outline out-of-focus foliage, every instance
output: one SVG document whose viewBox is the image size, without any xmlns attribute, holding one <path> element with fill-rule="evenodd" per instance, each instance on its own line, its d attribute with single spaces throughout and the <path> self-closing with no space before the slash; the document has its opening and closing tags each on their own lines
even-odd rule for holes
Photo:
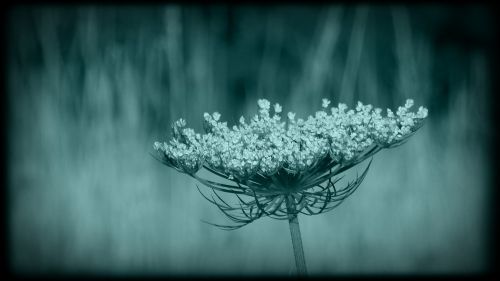
<svg viewBox="0 0 500 281">
<path fill-rule="evenodd" d="M 8 161 L 9 259 L 15 272 L 127 274 L 288 274 L 294 263 L 287 223 L 264 219 L 235 232 L 225 232 L 201 223 L 201 219 L 218 222 L 221 214 L 197 193 L 194 181 L 162 166 L 147 153 L 154 140 L 168 138 L 168 124 L 183 116 L 195 130 L 201 130 L 200 113 L 219 111 L 232 127 L 240 116 L 253 112 L 255 99 L 268 98 L 304 117 L 315 109 L 321 97 L 353 106 L 357 100 L 391 109 L 410 98 L 429 107 L 428 123 L 407 144 L 376 158 L 362 186 L 340 208 L 322 216 L 301 218 L 302 236 L 310 274 L 472 272 L 484 270 L 487 265 L 489 172 L 487 161 L 491 126 L 489 102 L 493 20 L 486 6 L 466 6 L 459 8 L 440 6 L 284 6 L 189 6 L 17 6 L 7 11 Z"/>
</svg>

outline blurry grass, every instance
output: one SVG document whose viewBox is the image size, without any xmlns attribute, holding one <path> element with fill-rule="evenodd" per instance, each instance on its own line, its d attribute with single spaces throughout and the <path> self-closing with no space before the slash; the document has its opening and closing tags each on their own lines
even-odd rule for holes
<svg viewBox="0 0 500 281">
<path fill-rule="evenodd" d="M 221 6 L 205 9 L 172 6 L 135 10 L 127 8 L 19 8 L 11 13 L 10 22 L 18 29 L 9 46 L 8 84 L 9 88 L 9 208 L 12 267 L 18 272 L 83 272 L 111 274 L 273 274 L 288 275 L 293 259 L 287 223 L 265 218 L 235 232 L 221 231 L 199 221 L 222 222 L 221 214 L 198 194 L 193 181 L 157 163 L 149 154 L 153 141 L 166 138 L 171 121 L 184 116 L 192 128 L 201 129 L 202 112 L 220 111 L 231 124 L 242 114 L 254 114 L 256 98 L 267 97 L 304 116 L 319 108 L 322 96 L 353 106 L 358 99 L 382 107 L 401 105 L 406 97 L 414 97 L 417 105 L 427 105 L 439 98 L 432 75 L 434 65 L 440 62 L 428 37 L 411 29 L 411 20 L 403 7 L 382 9 L 392 20 L 390 30 L 379 24 L 381 7 L 280 8 L 229 8 Z M 484 55 L 475 52 L 456 64 L 464 69 L 458 78 L 450 74 L 448 107 L 440 112 L 430 111 L 429 121 L 405 146 L 378 154 L 362 186 L 336 210 L 322 216 L 300 217 L 305 254 L 311 274 L 473 272 L 485 269 L 485 232 L 489 170 L 484 160 L 488 149 L 484 141 L 490 129 L 487 110 L 488 75 Z M 395 57 L 393 61 L 382 61 L 380 53 Z M 126 18 L 132 23 L 121 27 Z"/>
</svg>

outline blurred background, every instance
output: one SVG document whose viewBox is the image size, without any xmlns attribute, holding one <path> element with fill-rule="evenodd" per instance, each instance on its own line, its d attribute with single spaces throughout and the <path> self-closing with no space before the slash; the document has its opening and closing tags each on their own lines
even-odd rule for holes
<svg viewBox="0 0 500 281">
<path fill-rule="evenodd" d="M 19 273 L 84 273 L 106 275 L 294 275 L 295 267 L 288 223 L 265 218 L 236 231 L 224 231 L 201 222 L 230 223 L 218 209 L 200 196 L 192 179 L 160 164 L 149 155 L 154 142 L 170 139 L 170 124 L 182 116 L 194 130 L 202 131 L 202 113 L 219 111 L 230 126 L 241 117 L 256 114 L 258 97 L 282 104 L 284 112 L 293 111 L 303 118 L 319 109 L 323 97 L 352 106 L 359 100 L 383 108 L 398 108 L 408 97 L 429 108 L 427 124 L 403 146 L 377 154 L 361 187 L 336 210 L 319 216 L 299 217 L 307 265 L 310 275 L 469 273 L 483 272 L 490 266 L 491 172 L 488 156 L 491 150 L 491 74 L 494 45 L 494 16 L 488 7 L 424 5 L 404 6 L 273 5 L 261 6 L 240 5 L 90 6 L 13 6 L 7 13 L 6 69 L 7 97 L 8 255 L 12 271 Z"/>
</svg>

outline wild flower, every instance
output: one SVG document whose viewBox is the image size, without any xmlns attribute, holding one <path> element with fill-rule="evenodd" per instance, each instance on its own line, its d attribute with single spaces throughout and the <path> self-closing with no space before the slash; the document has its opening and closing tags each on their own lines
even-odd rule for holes
<svg viewBox="0 0 500 281">
<path fill-rule="evenodd" d="M 326 110 L 331 101 L 322 99 L 323 110 L 319 111 L 313 116 L 295 121 L 295 113 L 288 112 L 288 120 L 282 121 L 280 115 L 282 108 L 276 103 L 273 117 L 269 114 L 270 102 L 265 99 L 258 100 L 259 114 L 254 116 L 248 124 L 242 116 L 238 124 L 229 129 L 226 122 L 219 122 L 221 115 L 217 112 L 204 114 L 205 135 L 195 134 L 193 130 L 185 127 L 187 122 L 181 118 L 172 125 L 173 137 L 168 143 L 155 143 L 154 148 L 167 163 L 181 172 L 192 175 L 204 167 L 224 175 L 225 178 L 232 176 L 242 183 L 262 175 L 277 180 L 281 175 L 296 176 L 298 181 L 286 183 L 292 186 L 304 183 L 298 179 L 318 168 L 319 163 L 327 162 L 338 166 L 351 166 L 381 149 L 394 147 L 402 143 L 420 127 L 427 114 L 427 109 L 420 107 L 416 113 L 408 111 L 413 105 L 413 100 L 407 100 L 405 106 L 398 108 L 396 115 L 388 108 L 386 117 L 381 115 L 382 110 L 359 102 L 354 110 L 348 110 L 345 104 L 339 103 L 337 107 L 332 107 L 329 114 Z"/>
<path fill-rule="evenodd" d="M 382 109 L 358 102 L 354 110 L 341 103 L 327 111 L 330 101 L 322 98 L 322 109 L 304 119 L 295 119 L 295 113 L 289 111 L 285 120 L 281 118 L 282 107 L 278 104 L 274 104 L 274 115 L 269 112 L 271 103 L 265 99 L 258 99 L 259 112 L 248 121 L 242 116 L 238 123 L 229 129 L 226 122 L 219 122 L 221 115 L 217 112 L 212 114 L 204 113 L 204 134 L 196 134 L 191 128 L 185 128 L 186 122 L 181 118 L 172 125 L 172 139 L 168 142 L 155 142 L 156 157 L 166 165 L 190 176 L 212 189 L 218 200 L 214 198 L 210 199 L 200 192 L 207 200 L 214 204 L 230 219 L 237 224 L 233 226 L 215 225 L 225 229 L 236 229 L 265 216 L 277 219 L 289 219 L 294 245 L 301 249 L 296 253 L 297 265 L 305 270 L 305 263 L 299 266 L 300 257 L 303 253 L 297 217 L 299 213 L 307 215 L 316 215 L 333 209 L 356 190 L 366 175 L 371 161 L 361 175 L 341 189 L 334 185 L 341 179 L 338 175 L 369 158 L 382 149 L 395 147 L 402 144 L 421 127 L 428 114 L 427 109 L 421 106 L 416 113 L 410 111 L 414 103 L 410 98 L 394 113 L 388 108 L 386 116 L 382 116 Z M 207 180 L 196 174 L 202 168 L 234 184 L 228 184 Z M 230 204 L 221 198 L 217 192 L 230 193 L 236 195 L 239 204 Z M 243 196 L 251 199 L 244 200 Z"/>
</svg>

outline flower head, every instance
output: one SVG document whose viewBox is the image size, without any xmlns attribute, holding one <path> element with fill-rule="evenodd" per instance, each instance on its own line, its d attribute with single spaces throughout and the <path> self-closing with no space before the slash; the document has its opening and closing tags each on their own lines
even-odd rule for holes
<svg viewBox="0 0 500 281">
<path fill-rule="evenodd" d="M 259 115 L 255 115 L 248 124 L 242 116 L 238 123 L 229 129 L 226 122 L 219 122 L 221 115 L 217 112 L 212 114 L 204 113 L 206 134 L 196 134 L 191 128 L 185 128 L 186 122 L 181 118 L 173 124 L 173 139 L 168 143 L 155 142 L 154 149 L 158 151 L 162 162 L 178 171 L 189 175 L 215 190 L 255 197 L 254 203 L 247 205 L 255 207 L 256 213 L 249 210 L 249 219 L 253 220 L 265 214 L 276 214 L 270 211 L 260 208 L 261 204 L 268 206 L 275 206 L 274 212 L 284 209 L 283 201 L 290 200 L 290 193 L 305 199 L 311 196 L 310 200 L 296 202 L 298 211 L 307 206 L 312 209 L 311 202 L 324 201 L 325 207 L 339 201 L 330 201 L 344 193 L 348 194 L 360 184 L 366 172 L 343 191 L 335 189 L 332 178 L 372 156 L 382 149 L 394 147 L 402 143 L 421 126 L 428 113 L 426 108 L 421 106 L 416 113 L 410 111 L 414 100 L 407 100 L 404 107 L 399 107 L 396 114 L 387 108 L 387 115 L 383 117 L 381 109 L 358 102 L 354 111 L 341 103 L 331 109 L 331 114 L 320 110 L 313 116 L 295 121 L 295 113 L 289 111 L 287 122 L 281 122 L 279 116 L 269 117 L 270 103 L 267 99 L 258 99 Z M 236 185 L 221 184 L 200 178 L 196 173 L 201 167 L 217 175 L 233 181 Z M 333 192 L 314 199 L 313 192 Z M 328 186 L 319 191 L 312 191 L 326 181 Z M 321 107 L 328 108 L 330 101 L 323 98 Z M 282 112 L 282 107 L 276 103 L 273 110 L 277 113 Z"/>
<path fill-rule="evenodd" d="M 263 116 L 267 116 L 269 115 L 270 103 L 267 99 L 259 99 L 258 101 L 258 105 L 260 109 L 259 111 Z"/>
<path fill-rule="evenodd" d="M 269 110 L 270 106 L 270 102 L 266 99 L 259 99 L 258 102 L 259 108 L 267 110 Z"/>
<path fill-rule="evenodd" d="M 213 115 L 212 114 L 214 120 L 217 121 L 219 120 L 221 116 L 220 113 L 216 112 L 214 112 Z"/>
</svg>

